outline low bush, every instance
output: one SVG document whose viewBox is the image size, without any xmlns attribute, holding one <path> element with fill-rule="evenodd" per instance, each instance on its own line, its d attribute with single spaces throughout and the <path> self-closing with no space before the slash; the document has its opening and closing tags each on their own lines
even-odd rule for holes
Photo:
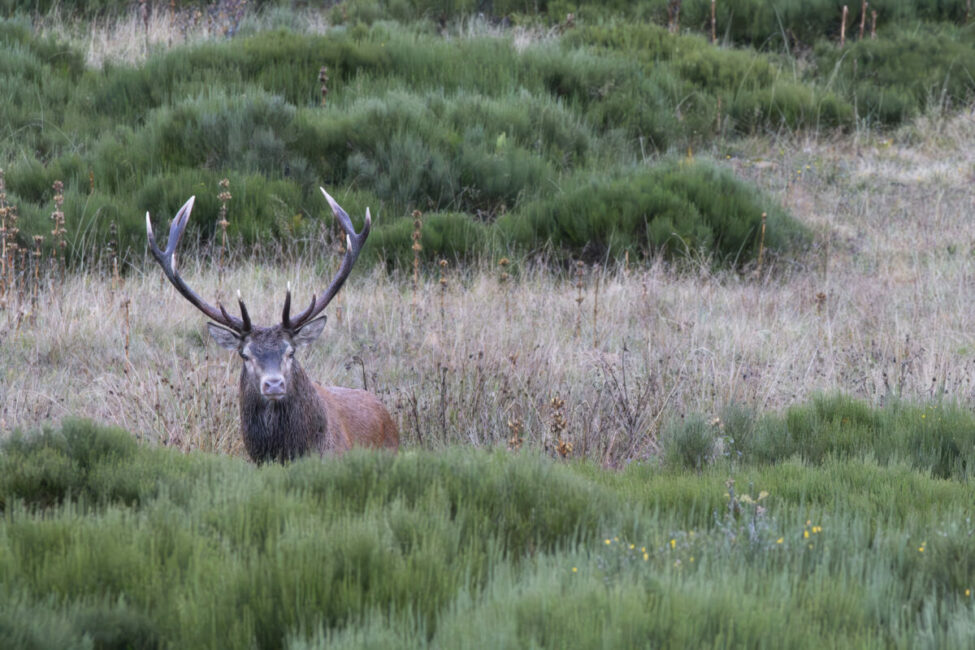
<svg viewBox="0 0 975 650">
<path fill-rule="evenodd" d="M 187 239 L 208 240 L 216 220 L 218 180 L 231 180 L 230 235 L 247 246 L 275 237 L 316 234 L 322 209 L 318 184 L 369 200 L 377 219 L 378 257 L 394 265 L 413 258 L 405 222 L 414 208 L 431 215 L 425 255 L 475 259 L 497 243 L 507 254 L 552 249 L 558 258 L 581 257 L 591 261 L 630 256 L 688 255 L 743 267 L 756 257 L 761 213 L 768 213 L 765 247 L 775 254 L 801 249 L 806 236 L 783 211 L 714 165 L 632 167 L 651 153 L 698 143 L 717 134 L 846 126 L 852 119 L 852 107 L 836 96 L 785 74 L 769 55 L 717 50 L 698 36 L 675 36 L 656 26 L 615 23 L 571 29 L 560 44 L 542 43 L 519 50 L 510 40 L 484 37 L 450 40 L 383 22 L 358 35 L 347 29 L 316 35 L 270 32 L 154 53 L 142 66 L 111 64 L 98 71 L 59 65 L 49 45 L 32 36 L 20 22 L 3 22 L 13 52 L 6 80 L 40 105 L 11 103 L 11 139 L 3 151 L 15 163 L 5 168 L 9 199 L 19 207 L 23 240 L 50 232 L 52 183 L 63 180 L 70 261 L 74 264 L 101 249 L 113 228 L 122 254 L 142 254 L 144 213 L 165 220 L 191 195 L 197 196 L 197 215 Z M 316 76 L 321 65 L 329 66 L 331 91 L 323 108 Z M 40 124 L 35 116 L 42 105 L 53 107 Z M 51 80 L 29 93 L 34 78 Z"/>
<path fill-rule="evenodd" d="M 837 91 L 856 104 L 860 118 L 886 126 L 897 125 L 929 110 L 944 111 L 967 105 L 975 93 L 975 48 L 970 34 L 956 28 L 942 25 L 923 25 L 912 28 L 898 27 L 887 30 L 882 38 L 860 40 L 841 50 L 829 43 L 819 43 L 814 51 L 820 77 L 834 76 Z"/>
<path fill-rule="evenodd" d="M 741 405 L 731 405 L 721 415 L 726 456 L 744 463 L 780 463 L 794 457 L 815 465 L 821 465 L 833 459 L 871 459 L 885 465 L 902 463 L 938 478 L 967 478 L 971 464 L 975 461 L 975 417 L 966 409 L 950 404 L 916 406 L 895 402 L 878 409 L 844 395 L 814 397 L 809 403 L 792 406 L 782 414 L 765 414 L 760 417 Z M 683 456 L 681 466 L 695 468 L 695 461 Z M 676 423 L 677 430 L 684 430 Z"/>
<path fill-rule="evenodd" d="M 714 460 L 713 456 L 717 439 L 717 430 L 714 424 L 701 415 L 695 414 L 682 419 L 671 421 L 662 431 L 660 437 L 664 463 L 671 466 L 687 468 L 700 471 Z"/>
<path fill-rule="evenodd" d="M 591 176 L 580 183 L 566 183 L 570 187 L 560 194 L 525 205 L 523 214 L 507 214 L 497 222 L 502 236 L 528 249 L 539 249 L 546 246 L 594 261 L 620 258 L 627 251 L 634 260 L 657 252 L 671 257 L 683 255 L 713 257 L 717 264 L 743 265 L 757 254 L 763 212 L 768 215 L 764 245 L 771 251 L 785 253 L 800 248 L 809 236 L 802 226 L 726 170 L 709 163 L 670 161 L 656 166 L 637 168 L 617 176 Z"/>
</svg>

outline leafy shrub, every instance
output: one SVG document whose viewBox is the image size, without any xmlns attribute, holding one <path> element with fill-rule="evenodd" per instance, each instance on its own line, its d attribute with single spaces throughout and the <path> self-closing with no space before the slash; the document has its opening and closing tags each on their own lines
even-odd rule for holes
<svg viewBox="0 0 975 650">
<path fill-rule="evenodd" d="M 421 259 L 432 263 L 444 258 L 453 261 L 473 261 L 484 256 L 489 247 L 490 228 L 464 214 L 456 213 L 433 213 L 424 215 L 420 243 L 422 247 Z M 389 226 L 381 225 L 375 228 L 367 241 L 366 249 L 372 256 L 381 260 L 389 267 L 402 269 L 409 268 L 413 258 L 412 244 L 413 224 L 411 219 L 399 219 Z"/>
<path fill-rule="evenodd" d="M 954 406 L 936 405 L 914 409 L 899 409 L 899 420 L 906 420 L 905 445 L 915 467 L 931 471 L 932 475 L 939 478 L 968 477 L 970 464 L 975 461 L 975 423 L 969 411 Z"/>
<path fill-rule="evenodd" d="M 704 173 L 699 167 L 639 174 L 623 171 L 639 155 L 712 133 L 719 96 L 691 90 L 718 83 L 730 86 L 775 74 L 768 61 L 732 56 L 725 65 L 701 39 L 680 39 L 653 29 L 595 32 L 594 40 L 652 43 L 671 61 L 655 68 L 632 58 L 629 52 L 599 52 L 585 45 L 570 51 L 549 43 L 519 51 L 508 41 L 488 37 L 448 41 L 383 23 L 358 38 L 339 30 L 323 36 L 274 32 L 156 53 L 143 66 L 109 65 L 98 71 L 55 70 L 43 44 L 18 25 L 8 26 L 12 48 L 24 56 L 10 58 L 8 81 L 17 91 L 0 99 L 11 107 L 11 129 L 33 135 L 12 140 L 6 179 L 11 200 L 20 207 L 22 238 L 48 233 L 52 182 L 63 181 L 71 262 L 100 251 L 114 223 L 122 253 L 144 249 L 143 215 L 148 210 L 158 222 L 172 215 L 191 194 L 197 196 L 197 214 L 187 239 L 206 239 L 214 230 L 219 179 L 231 180 L 230 232 L 244 243 L 308 233 L 323 212 L 316 185 L 347 188 L 384 216 L 382 230 L 415 209 L 451 215 L 432 222 L 430 254 L 475 258 L 496 241 L 527 251 L 550 245 L 567 248 L 559 256 L 583 254 L 592 259 L 623 253 L 705 254 L 720 262 L 744 262 L 754 254 L 756 222 L 763 210 L 770 214 L 770 249 L 789 247 L 778 238 L 784 218 L 733 182 L 730 201 L 748 201 L 749 206 L 728 205 L 727 197 L 705 198 L 702 186 L 713 181 L 727 189 L 730 176 Z M 819 96 L 799 88 L 799 103 L 757 98 L 740 109 L 751 118 L 782 113 L 790 124 L 810 119 L 806 104 Z M 395 225 L 374 248 L 387 262 L 412 258 L 408 247 L 393 251 L 393 243 L 408 243 L 406 225 Z M 327 107 L 320 107 L 316 76 L 322 63 L 329 65 L 333 88 Z M 595 193 L 580 194 L 581 180 L 596 168 Z M 36 111 L 52 102 L 51 123 L 36 127 Z M 15 96 L 37 96 L 39 104 L 20 107 Z M 566 197 L 551 196 L 558 185 L 575 187 Z"/>
<path fill-rule="evenodd" d="M 732 457 L 746 463 L 778 463 L 797 456 L 806 462 L 819 465 L 834 459 L 869 458 L 885 465 L 901 463 L 940 478 L 967 478 L 971 464 L 975 462 L 975 417 L 966 409 L 952 404 L 910 405 L 895 401 L 878 409 L 845 395 L 816 396 L 807 403 L 792 406 L 782 414 L 767 414 L 757 417 L 742 406 L 731 405 L 722 414 Z"/>
<path fill-rule="evenodd" d="M 814 84 L 796 78 L 794 74 L 783 69 L 771 56 L 753 51 L 716 48 L 701 37 L 672 34 L 659 25 L 615 21 L 605 24 L 587 25 L 571 31 L 562 41 L 567 48 L 588 45 L 605 50 L 622 52 L 644 64 L 654 79 L 668 79 L 661 87 L 669 90 L 670 97 L 663 105 L 670 107 L 679 102 L 681 124 L 671 125 L 669 129 L 696 137 L 709 136 L 715 133 L 720 122 L 723 132 L 753 133 L 783 127 L 795 129 L 847 127 L 852 123 L 853 109 L 848 102 Z"/>
<path fill-rule="evenodd" d="M 861 455 L 868 449 L 873 449 L 880 429 L 880 421 L 875 412 L 864 403 L 842 396 L 836 396 L 831 398 L 817 397 L 809 404 L 790 408 L 785 417 L 785 422 L 795 453 L 812 462 L 821 462 L 829 455 L 840 457 Z"/>
<path fill-rule="evenodd" d="M 700 471 L 711 462 L 717 438 L 717 430 L 714 424 L 701 415 L 694 414 L 679 419 L 675 419 L 666 424 L 660 435 L 660 444 L 663 451 L 663 461 L 670 467 L 691 469 Z"/>
<path fill-rule="evenodd" d="M 551 243 L 557 249 L 596 260 L 621 257 L 625 250 L 640 257 L 659 251 L 669 256 L 689 254 L 715 255 L 719 263 L 743 264 L 756 253 L 762 212 L 768 215 L 765 244 L 770 250 L 784 252 L 796 249 L 807 236 L 803 228 L 777 207 L 768 205 L 756 191 L 735 178 L 730 172 L 710 164 L 669 161 L 653 167 L 636 169 L 617 177 L 592 177 L 551 198 L 540 199 L 525 206 L 523 213 L 507 215 L 497 222 L 504 237 L 533 250 Z"/>
<path fill-rule="evenodd" d="M 49 506 L 62 501 L 72 495 L 76 498 L 86 494 L 92 496 L 89 480 L 102 465 L 112 465 L 128 459 L 135 453 L 136 443 L 130 435 L 121 429 L 103 428 L 83 420 L 66 420 L 59 432 L 49 428 L 31 436 L 18 434 L 5 441 L 0 449 L 0 497 L 17 498 L 34 505 Z"/>
<path fill-rule="evenodd" d="M 882 38 L 859 40 L 841 51 L 829 43 L 818 43 L 815 52 L 821 76 L 835 73 L 837 90 L 857 104 L 860 117 L 885 125 L 895 125 L 929 109 L 949 109 L 965 105 L 975 94 L 975 49 L 970 38 L 958 29 L 945 26 L 924 25 L 913 29 L 898 27 L 886 31 Z"/>
</svg>

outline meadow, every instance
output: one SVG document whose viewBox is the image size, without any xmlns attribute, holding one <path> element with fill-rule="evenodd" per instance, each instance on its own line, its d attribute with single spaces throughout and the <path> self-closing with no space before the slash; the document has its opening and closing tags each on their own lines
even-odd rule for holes
<svg viewBox="0 0 975 650">
<path fill-rule="evenodd" d="M 19 89 L 0 98 L 0 243 L 0 647 L 12 647 L 970 647 L 974 636 L 975 543 L 968 469 L 975 460 L 975 312 L 967 300 L 975 268 L 975 153 L 971 84 L 975 47 L 962 3 L 917 4 L 912 15 L 881 12 L 877 34 L 839 46 L 822 3 L 778 3 L 778 29 L 758 5 L 725 19 L 718 44 L 710 44 L 704 3 L 684 2 L 683 29 L 667 30 L 666 2 L 495 4 L 480 17 L 466 4 L 410 2 L 344 2 L 322 10 L 271 3 L 183 5 L 176 15 L 105 3 L 18 6 L 19 16 L 0 22 L 3 87 Z M 260 468 L 246 461 L 238 431 L 237 360 L 208 339 L 203 317 L 180 297 L 145 253 L 144 214 L 160 229 L 190 194 L 198 198 L 179 269 L 201 295 L 230 302 L 238 289 L 260 323 L 278 315 L 289 282 L 298 302 L 326 284 L 342 253 L 318 185 L 332 191 L 358 224 L 368 204 L 376 221 L 370 244 L 330 312 L 325 335 L 301 360 L 314 380 L 376 391 L 399 423 L 403 444 L 397 455 L 363 451 Z"/>
</svg>

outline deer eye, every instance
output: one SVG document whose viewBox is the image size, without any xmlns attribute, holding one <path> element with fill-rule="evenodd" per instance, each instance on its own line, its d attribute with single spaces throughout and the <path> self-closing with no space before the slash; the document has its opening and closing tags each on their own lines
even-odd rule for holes
<svg viewBox="0 0 975 650">
<path fill-rule="evenodd" d="M 247 354 L 241 351 L 242 352 L 239 352 L 241 358 L 245 361 L 251 360 L 250 359 L 251 357 Z"/>
<path fill-rule="evenodd" d="M 295 355 L 295 351 L 292 347 L 292 349 L 289 349 L 286 353 L 286 357 L 289 359 L 293 359 Z"/>
</svg>

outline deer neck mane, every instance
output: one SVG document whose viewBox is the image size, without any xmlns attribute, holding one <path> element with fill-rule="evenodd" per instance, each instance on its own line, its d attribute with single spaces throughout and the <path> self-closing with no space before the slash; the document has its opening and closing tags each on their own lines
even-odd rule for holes
<svg viewBox="0 0 975 650">
<path fill-rule="evenodd" d="M 310 442 L 327 431 L 326 414 L 314 385 L 298 363 L 294 362 L 287 394 L 282 400 L 274 401 L 264 398 L 255 384 L 247 375 L 246 369 L 242 370 L 240 385 L 240 402 L 241 430 L 246 449 L 251 458 L 260 463 L 271 461 L 282 462 L 300 457 L 310 451 Z"/>
</svg>

